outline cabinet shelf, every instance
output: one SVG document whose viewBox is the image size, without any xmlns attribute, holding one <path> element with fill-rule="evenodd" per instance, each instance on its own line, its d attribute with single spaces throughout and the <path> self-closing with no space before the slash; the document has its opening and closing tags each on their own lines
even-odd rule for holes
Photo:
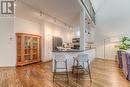
<svg viewBox="0 0 130 87">
<path fill-rule="evenodd" d="M 16 57 L 17 64 L 15 65 L 20 66 L 22 66 L 28 64 L 35 63 L 36 62 L 40 62 L 41 58 L 41 36 L 29 34 L 21 33 L 16 33 L 16 39 L 17 37 L 16 41 L 17 39 L 16 44 L 17 50 L 16 48 L 17 52 L 16 51 L 17 55 L 17 59 Z"/>
<path fill-rule="evenodd" d="M 38 53 L 33 53 L 33 55 L 36 55 Z"/>
<path fill-rule="evenodd" d="M 32 54 L 24 54 L 25 56 L 30 55 Z"/>
</svg>

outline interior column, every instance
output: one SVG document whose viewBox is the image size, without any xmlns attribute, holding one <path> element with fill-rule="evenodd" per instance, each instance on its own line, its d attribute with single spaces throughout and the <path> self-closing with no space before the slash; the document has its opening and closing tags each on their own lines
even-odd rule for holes
<svg viewBox="0 0 130 87">
<path fill-rule="evenodd" d="M 86 14 L 85 16 L 85 10 L 83 8 L 80 13 L 80 50 L 85 50 L 85 18 Z"/>
</svg>

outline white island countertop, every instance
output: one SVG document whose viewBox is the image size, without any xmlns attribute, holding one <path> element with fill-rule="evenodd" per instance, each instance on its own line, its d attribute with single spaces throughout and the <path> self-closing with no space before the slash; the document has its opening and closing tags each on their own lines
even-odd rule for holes
<svg viewBox="0 0 130 87">
<path fill-rule="evenodd" d="M 58 53 L 67 55 L 68 57 L 67 56 L 67 61 L 68 71 L 72 71 L 73 61 L 74 60 L 73 57 L 77 57 L 78 55 L 79 54 L 84 53 L 89 55 L 89 59 L 90 63 L 95 59 L 95 49 L 94 48 L 92 49 L 87 49 L 83 51 L 81 50 L 74 50 L 72 49 L 66 50 L 52 51 L 53 59 L 54 57 L 54 55 Z M 57 67 L 65 67 L 63 62 L 59 62 L 57 65 Z M 54 58 L 53 60 L 53 71 L 54 69 Z M 57 70 L 58 73 L 58 71 L 61 72 L 66 70 Z"/>
</svg>

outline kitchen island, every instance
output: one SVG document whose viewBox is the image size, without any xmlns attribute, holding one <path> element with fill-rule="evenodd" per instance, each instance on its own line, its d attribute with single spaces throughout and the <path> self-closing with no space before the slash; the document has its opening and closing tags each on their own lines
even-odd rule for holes
<svg viewBox="0 0 130 87">
<path fill-rule="evenodd" d="M 67 63 L 68 71 L 72 71 L 73 61 L 74 61 L 73 57 L 77 57 L 79 53 L 80 54 L 84 53 L 89 55 L 89 62 L 91 63 L 95 58 L 95 48 L 91 49 L 87 49 L 83 51 L 84 50 L 73 50 L 75 49 L 64 50 L 52 51 L 53 65 L 53 72 L 54 70 L 54 58 L 55 54 L 61 53 L 59 54 L 67 55 Z M 59 67 L 65 67 L 65 64 L 62 62 L 60 62 L 56 65 Z M 57 70 L 57 72 L 63 72 L 66 70 Z"/>
</svg>

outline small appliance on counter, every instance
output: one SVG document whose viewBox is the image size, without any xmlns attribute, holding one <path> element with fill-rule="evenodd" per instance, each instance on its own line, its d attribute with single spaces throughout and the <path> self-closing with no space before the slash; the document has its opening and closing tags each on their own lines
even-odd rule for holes
<svg viewBox="0 0 130 87">
<path fill-rule="evenodd" d="M 72 45 L 71 49 L 80 49 L 80 38 L 73 38 L 72 41 L 73 47 Z"/>
</svg>

